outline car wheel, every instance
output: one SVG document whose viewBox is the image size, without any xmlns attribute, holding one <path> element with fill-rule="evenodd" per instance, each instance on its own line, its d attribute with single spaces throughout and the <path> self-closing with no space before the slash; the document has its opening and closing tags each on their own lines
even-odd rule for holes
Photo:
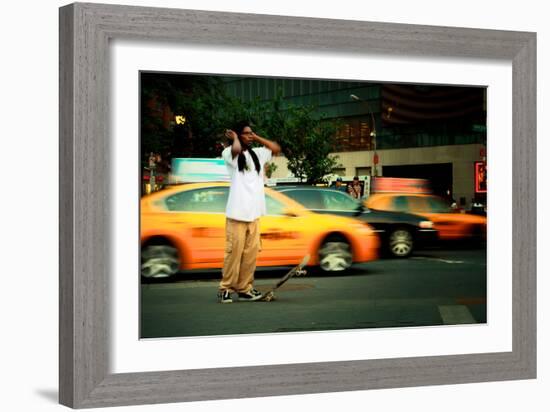
<svg viewBox="0 0 550 412">
<path fill-rule="evenodd" d="M 142 248 L 141 261 L 141 275 L 146 278 L 167 278 L 172 276 L 178 272 L 180 264 L 177 249 L 170 245 L 150 245 Z"/>
<path fill-rule="evenodd" d="M 391 232 L 388 238 L 388 249 L 392 256 L 400 258 L 404 258 L 409 256 L 412 252 L 414 243 L 412 233 L 408 230 L 403 228 L 399 228 Z"/>
<path fill-rule="evenodd" d="M 345 239 L 337 238 L 333 238 L 331 239 L 327 239 L 322 245 L 319 251 L 319 264 L 321 269 L 325 272 L 333 272 L 344 271 L 350 268 L 353 262 L 353 258 L 349 244 Z"/>
</svg>

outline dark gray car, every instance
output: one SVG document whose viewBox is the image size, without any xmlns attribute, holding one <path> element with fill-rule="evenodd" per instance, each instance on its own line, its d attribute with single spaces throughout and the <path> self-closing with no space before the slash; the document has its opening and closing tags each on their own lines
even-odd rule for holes
<svg viewBox="0 0 550 412">
<path fill-rule="evenodd" d="M 384 250 L 394 257 L 404 258 L 410 256 L 414 249 L 435 242 L 437 238 L 437 231 L 433 227 L 433 223 L 424 217 L 412 214 L 399 212 L 371 210 L 365 207 L 362 203 L 343 192 L 335 189 L 311 186 L 281 186 L 273 188 L 301 204 L 308 209 L 317 213 L 325 213 L 357 218 L 367 223 L 378 233 Z"/>
</svg>

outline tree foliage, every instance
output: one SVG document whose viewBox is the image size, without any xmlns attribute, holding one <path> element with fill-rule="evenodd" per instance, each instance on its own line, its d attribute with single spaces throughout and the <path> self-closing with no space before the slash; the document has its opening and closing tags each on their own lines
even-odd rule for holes
<svg viewBox="0 0 550 412">
<path fill-rule="evenodd" d="M 149 152 L 156 152 L 175 157 L 213 157 L 218 154 L 216 150 L 219 146 L 220 140 L 227 123 L 232 114 L 228 112 L 227 98 L 221 78 L 213 76 L 195 76 L 148 73 L 142 75 L 142 155 L 147 156 Z M 166 123 L 164 118 L 167 114 L 171 116 L 180 115 L 185 118 L 185 124 Z"/>
<path fill-rule="evenodd" d="M 141 136 L 142 157 L 144 161 L 150 152 L 161 153 L 163 157 L 216 157 L 220 155 L 225 130 L 240 120 L 248 120 L 257 134 L 276 141 L 281 145 L 284 154 L 288 160 L 288 168 L 295 176 L 311 183 L 318 182 L 334 168 L 338 166 L 337 157 L 328 155 L 334 150 L 334 142 L 337 126 L 334 122 L 324 120 L 315 106 L 298 106 L 285 104 L 281 90 L 273 100 L 262 101 L 258 98 L 248 102 L 244 102 L 228 94 L 220 77 L 160 74 L 147 73 L 142 75 L 142 96 L 141 107 L 142 113 Z M 185 123 L 181 125 L 171 123 L 167 127 L 166 114 L 172 116 L 177 114 L 185 117 Z"/>
<path fill-rule="evenodd" d="M 334 121 L 324 121 L 319 114 L 315 106 L 305 106 L 285 105 L 281 93 L 277 97 L 263 106 L 260 110 L 256 110 L 256 129 L 279 142 L 283 152 L 288 161 L 288 168 L 294 176 L 311 183 L 319 182 L 335 168 L 339 166 L 336 156 L 330 155 L 334 148 L 337 125 Z"/>
</svg>

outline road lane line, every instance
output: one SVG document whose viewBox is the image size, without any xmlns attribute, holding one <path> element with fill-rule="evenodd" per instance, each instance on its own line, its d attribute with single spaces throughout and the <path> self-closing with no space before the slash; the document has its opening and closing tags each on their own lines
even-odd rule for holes
<svg viewBox="0 0 550 412">
<path fill-rule="evenodd" d="M 476 321 L 467 307 L 463 305 L 445 305 L 443 306 L 439 306 L 439 312 L 444 324 L 449 325 L 464 324 L 468 324 L 477 323 Z"/>
<path fill-rule="evenodd" d="M 460 264 L 465 263 L 464 261 L 452 260 L 445 259 L 439 258 L 424 257 L 418 256 L 413 256 L 415 257 L 411 257 L 411 259 L 422 260 L 434 261 L 439 262 L 451 264 Z"/>
</svg>

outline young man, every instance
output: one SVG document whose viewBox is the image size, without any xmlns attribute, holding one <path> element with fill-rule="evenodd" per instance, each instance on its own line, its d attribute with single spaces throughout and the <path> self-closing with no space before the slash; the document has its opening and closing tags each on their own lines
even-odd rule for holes
<svg viewBox="0 0 550 412">
<path fill-rule="evenodd" d="M 264 166 L 271 159 L 272 155 L 277 155 L 281 150 L 278 144 L 255 134 L 249 124 L 242 122 L 232 130 L 227 130 L 226 135 L 233 143 L 222 151 L 222 155 L 229 172 L 231 180 L 228 200 L 226 208 L 226 243 L 222 279 L 219 285 L 218 300 L 222 303 L 232 303 L 232 292 L 237 292 L 240 300 L 254 301 L 260 299 L 262 295 L 253 286 L 257 255 L 260 249 L 260 240 L 259 217 L 266 214 L 264 187 Z M 260 148 L 250 148 L 252 141 L 265 146 Z"/>
<path fill-rule="evenodd" d="M 343 184 L 343 180 L 341 177 L 337 177 L 336 182 L 334 188 L 338 190 L 343 192 L 347 192 L 347 188 L 346 185 Z"/>
<path fill-rule="evenodd" d="M 359 180 L 358 176 L 355 176 L 350 186 L 349 193 L 350 195 L 356 199 L 360 199 L 361 197 L 362 188 L 360 183 Z"/>
</svg>

